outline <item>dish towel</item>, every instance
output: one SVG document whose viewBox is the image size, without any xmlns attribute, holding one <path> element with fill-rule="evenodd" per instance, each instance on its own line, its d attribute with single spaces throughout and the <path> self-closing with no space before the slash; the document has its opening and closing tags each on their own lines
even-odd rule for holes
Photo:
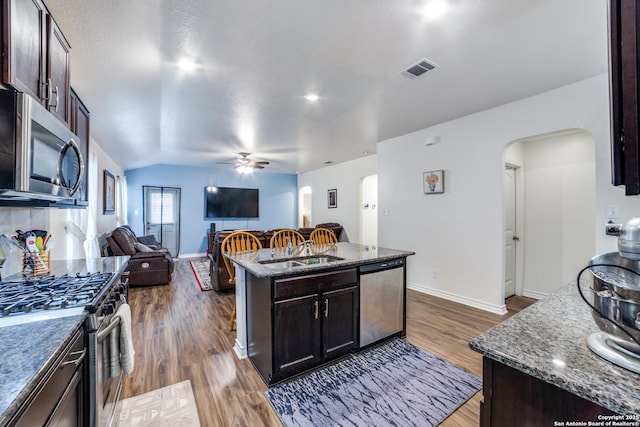
<svg viewBox="0 0 640 427">
<path fill-rule="evenodd" d="M 132 372 L 134 367 L 134 357 L 135 353 L 132 340 L 131 317 L 131 312 L 130 307 L 126 302 L 118 308 L 113 317 L 112 322 L 119 318 L 120 322 L 119 328 L 114 329 L 119 331 L 119 364 L 123 373 L 128 374 Z"/>
<path fill-rule="evenodd" d="M 121 374 L 122 370 L 120 364 L 120 325 L 117 325 L 111 332 L 108 338 L 102 346 L 108 346 L 107 354 L 109 355 L 104 374 L 105 377 L 115 378 Z M 111 322 L 115 322 L 115 317 L 113 317 Z"/>
</svg>

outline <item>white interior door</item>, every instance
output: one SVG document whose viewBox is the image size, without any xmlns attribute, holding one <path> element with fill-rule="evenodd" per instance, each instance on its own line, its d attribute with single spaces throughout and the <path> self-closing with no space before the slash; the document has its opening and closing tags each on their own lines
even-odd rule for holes
<svg viewBox="0 0 640 427">
<path fill-rule="evenodd" d="M 144 213 L 145 235 L 153 234 L 162 245 L 169 250 L 173 257 L 177 257 L 179 253 L 180 229 L 180 188 L 144 186 Z"/>
<path fill-rule="evenodd" d="M 519 238 L 516 234 L 516 199 L 515 170 L 510 166 L 505 167 L 503 183 L 505 228 L 504 230 L 505 258 L 505 267 L 504 296 L 507 298 L 515 294 L 516 260 L 516 249 Z"/>
</svg>

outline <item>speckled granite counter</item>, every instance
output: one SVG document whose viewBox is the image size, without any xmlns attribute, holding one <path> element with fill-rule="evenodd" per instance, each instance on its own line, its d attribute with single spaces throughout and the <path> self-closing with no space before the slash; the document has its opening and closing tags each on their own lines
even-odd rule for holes
<svg viewBox="0 0 640 427">
<path fill-rule="evenodd" d="M 345 242 L 340 242 L 333 245 L 311 245 L 311 254 L 318 257 L 327 256 L 337 257 L 343 259 L 330 262 L 291 267 L 281 267 L 275 268 L 267 264 L 261 264 L 261 262 L 283 259 L 289 259 L 281 248 L 273 253 L 268 249 L 247 253 L 224 254 L 236 263 L 257 277 L 276 277 L 294 274 L 303 274 L 325 270 L 353 266 L 405 257 L 416 254 L 414 252 L 362 245 Z M 304 257 L 303 253 L 294 256 L 290 259 Z"/>
<path fill-rule="evenodd" d="M 5 425 L 51 367 L 51 366 L 72 337 L 74 331 L 81 327 L 87 314 L 83 314 L 53 319 L 37 321 L 12 326 L 0 327 L 0 426 Z M 82 273 L 109 272 L 120 273 L 126 268 L 128 257 L 107 257 L 85 260 L 51 261 L 51 272 L 56 275 Z M 15 275 L 2 279 L 7 280 L 19 280 L 22 276 Z"/>
<path fill-rule="evenodd" d="M 0 425 L 5 425 L 51 367 L 51 365 L 70 340 L 74 331 L 80 327 L 86 315 L 77 315 L 69 317 L 40 321 L 0 328 L 0 391 Z"/>
<path fill-rule="evenodd" d="M 588 348 L 586 342 L 588 335 L 599 330 L 591 316 L 590 309 L 580 298 L 575 285 L 567 285 L 554 294 L 543 299 L 472 340 L 469 347 L 492 359 L 586 399 L 620 414 L 640 414 L 640 375 L 619 367 L 600 358 Z"/>
</svg>

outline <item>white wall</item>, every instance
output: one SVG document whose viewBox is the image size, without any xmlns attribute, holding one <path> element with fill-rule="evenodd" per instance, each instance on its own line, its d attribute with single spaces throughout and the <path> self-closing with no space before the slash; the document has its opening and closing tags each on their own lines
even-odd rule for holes
<svg viewBox="0 0 640 427">
<path fill-rule="evenodd" d="M 312 223 L 336 222 L 341 224 L 344 228 L 343 240 L 347 238 L 350 242 L 359 243 L 360 239 L 360 198 L 361 182 L 364 177 L 377 173 L 377 156 L 371 155 L 362 158 L 326 167 L 298 175 L 298 188 L 310 186 L 312 190 Z M 327 190 L 337 188 L 337 208 L 327 208 Z"/>
<path fill-rule="evenodd" d="M 112 231 L 117 225 L 117 218 L 115 214 L 109 214 L 105 215 L 103 212 L 103 170 L 107 170 L 116 177 L 120 176 L 124 176 L 124 170 L 119 166 L 115 162 L 100 146 L 97 142 L 92 139 L 91 141 L 90 150 L 94 150 L 98 158 L 98 166 L 96 171 L 97 175 L 97 218 L 96 223 L 98 235 Z"/>
<path fill-rule="evenodd" d="M 365 177 L 362 181 L 361 187 L 360 216 L 360 243 L 364 245 L 374 246 L 378 246 L 378 222 L 377 218 L 378 206 L 378 192 L 377 175 L 371 175 Z"/>
<path fill-rule="evenodd" d="M 408 259 L 408 283 L 410 287 L 495 312 L 504 312 L 503 295 L 503 211 L 502 198 L 503 150 L 507 144 L 520 139 L 570 129 L 584 129 L 592 135 L 595 142 L 596 182 L 596 211 L 585 213 L 593 226 L 585 232 L 595 232 L 595 254 L 616 250 L 616 238 L 604 234 L 606 206 L 619 206 L 623 220 L 640 214 L 640 199 L 624 197 L 623 190 L 611 186 L 610 181 L 608 76 L 604 74 L 571 85 L 378 143 L 379 215 L 379 246 L 414 250 L 416 255 Z M 446 169 L 445 193 L 440 195 L 423 195 L 422 172 L 435 169 Z M 423 142 L 430 136 L 441 136 L 438 144 L 426 147 Z"/>
<path fill-rule="evenodd" d="M 553 292 L 560 286 L 576 279 L 577 273 L 595 253 L 595 239 L 596 233 L 593 215 L 595 208 L 595 148 L 593 139 L 588 133 L 581 132 L 523 142 L 524 220 L 524 232 L 517 249 L 524 249 L 524 295 L 538 298 Z"/>
</svg>

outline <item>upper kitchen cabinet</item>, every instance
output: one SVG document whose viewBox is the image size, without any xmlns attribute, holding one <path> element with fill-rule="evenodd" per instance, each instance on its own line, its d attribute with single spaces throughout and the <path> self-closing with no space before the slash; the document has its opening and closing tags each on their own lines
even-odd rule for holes
<svg viewBox="0 0 640 427">
<path fill-rule="evenodd" d="M 69 115 L 67 121 L 71 130 L 76 134 L 79 139 L 78 143 L 85 166 L 83 176 L 79 190 L 81 195 L 77 201 L 76 199 L 76 204 L 82 204 L 86 205 L 88 198 L 88 165 L 89 157 L 88 157 L 90 133 L 90 114 L 88 109 L 71 87 L 69 101 Z"/>
<path fill-rule="evenodd" d="M 640 7 L 635 0 L 609 0 L 609 24 L 610 78 L 612 141 L 611 151 L 612 165 L 612 183 L 617 186 L 624 186 L 626 195 L 640 195 L 640 124 L 639 97 L 640 89 L 638 82 L 640 61 L 637 44 L 640 39 L 640 23 L 639 19 Z"/>
<path fill-rule="evenodd" d="M 15 89 L 29 94 L 35 98 L 41 100 L 42 104 L 62 121 L 66 122 L 69 116 L 69 108 L 70 74 L 69 70 L 70 56 L 70 47 L 42 0 L 2 0 L 3 48 L 3 83 Z"/>
</svg>

